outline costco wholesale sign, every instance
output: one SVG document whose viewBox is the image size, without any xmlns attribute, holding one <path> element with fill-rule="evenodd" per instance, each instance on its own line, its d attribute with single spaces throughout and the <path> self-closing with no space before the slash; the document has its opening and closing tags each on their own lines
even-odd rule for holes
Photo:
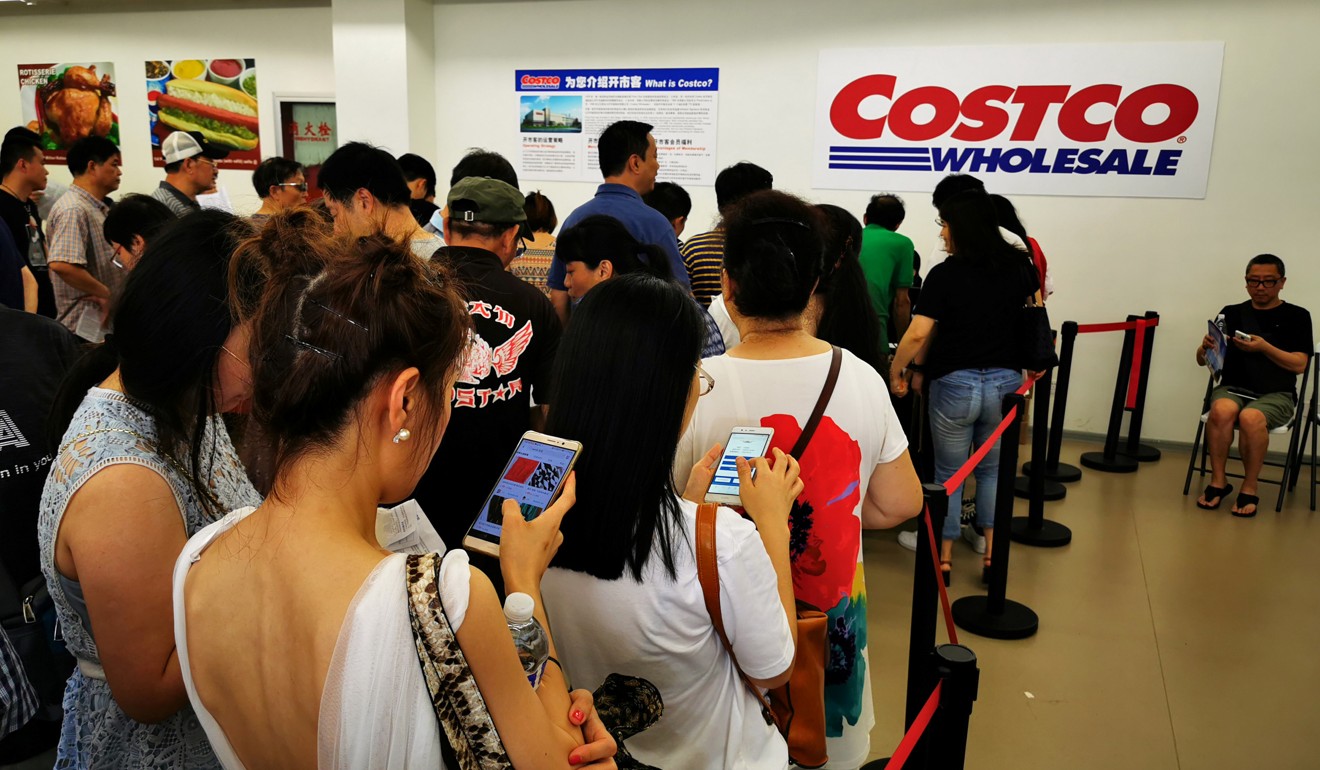
<svg viewBox="0 0 1320 770">
<path fill-rule="evenodd" d="M 1223 57 L 1222 42 L 981 46 L 826 50 L 821 53 L 818 77 L 817 129 L 813 163 L 816 188 L 928 192 L 947 173 L 970 173 L 983 179 L 992 191 L 1008 194 L 1204 198 L 1206 190 Z"/>
</svg>

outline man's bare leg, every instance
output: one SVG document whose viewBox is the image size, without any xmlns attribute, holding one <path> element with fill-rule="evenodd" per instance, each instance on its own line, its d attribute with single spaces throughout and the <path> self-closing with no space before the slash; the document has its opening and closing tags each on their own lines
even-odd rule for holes
<svg viewBox="0 0 1320 770">
<path fill-rule="evenodd" d="M 1207 419 L 1205 439 L 1211 463 L 1211 486 L 1222 488 L 1227 485 L 1226 464 L 1235 426 L 1238 421 L 1239 407 L 1232 399 L 1218 399 L 1213 402 Z M 1207 500 L 1203 493 L 1197 500 L 1201 505 L 1215 507 L 1219 505 L 1221 498 L 1213 497 Z"/>
<path fill-rule="evenodd" d="M 1269 436 L 1267 422 L 1264 412 L 1248 407 L 1241 410 L 1238 418 L 1239 428 L 1239 447 L 1243 459 L 1244 477 L 1239 494 L 1257 496 L 1259 475 L 1262 469 L 1269 444 Z M 1256 508 L 1255 504 L 1247 504 L 1240 509 L 1235 504 L 1232 511 L 1238 514 L 1249 515 L 1255 512 Z"/>
</svg>

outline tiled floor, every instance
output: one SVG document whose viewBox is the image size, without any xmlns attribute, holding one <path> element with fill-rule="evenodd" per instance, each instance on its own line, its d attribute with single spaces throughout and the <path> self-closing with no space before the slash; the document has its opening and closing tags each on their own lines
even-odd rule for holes
<svg viewBox="0 0 1320 770">
<path fill-rule="evenodd" d="M 1062 501 L 1046 504 L 1046 516 L 1073 529 L 1073 543 L 1060 549 L 1039 549 L 1012 544 L 1007 596 L 1031 607 L 1040 617 L 1040 632 L 1025 641 L 997 641 L 961 632 L 959 640 L 977 652 L 981 673 L 979 697 L 972 716 L 966 767 L 970 770 L 1033 769 L 1216 770 L 1220 768 L 1320 769 L 1320 655 L 1313 648 L 1320 631 L 1320 515 L 1309 512 L 1308 471 L 1280 515 L 1273 512 L 1275 487 L 1262 486 L 1262 511 L 1254 520 L 1239 519 L 1195 507 L 1196 477 L 1190 497 L 1181 496 L 1187 453 L 1167 450 L 1162 461 L 1144 464 L 1136 474 L 1111 475 L 1087 470 Z M 877 719 L 872 739 L 872 757 L 888 756 L 901 739 L 913 555 L 897 546 L 894 532 L 868 533 L 864 542 L 870 617 L 870 650 Z M 978 556 L 963 542 L 954 550 L 953 598 L 980 593 Z M 1076 465 L 1078 452 L 1096 447 L 1068 441 L 1062 459 Z M 1018 500 L 1016 515 L 1026 515 L 1026 501 Z"/>
</svg>

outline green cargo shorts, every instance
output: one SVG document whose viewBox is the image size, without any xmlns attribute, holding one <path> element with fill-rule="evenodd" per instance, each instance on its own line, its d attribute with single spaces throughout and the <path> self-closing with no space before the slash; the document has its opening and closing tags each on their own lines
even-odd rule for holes
<svg viewBox="0 0 1320 770">
<path fill-rule="evenodd" d="M 1281 392 L 1265 394 L 1253 400 L 1229 392 L 1228 387 L 1220 386 L 1213 390 L 1210 400 L 1211 404 L 1220 399 L 1227 399 L 1234 402 L 1240 409 L 1249 408 L 1262 412 L 1266 416 L 1268 430 L 1273 430 L 1288 424 L 1295 414 L 1295 403 L 1291 393 Z"/>
</svg>

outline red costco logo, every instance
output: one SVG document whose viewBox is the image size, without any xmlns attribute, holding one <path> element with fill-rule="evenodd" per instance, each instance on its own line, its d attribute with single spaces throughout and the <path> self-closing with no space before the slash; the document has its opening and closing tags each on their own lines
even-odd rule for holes
<svg viewBox="0 0 1320 770">
<path fill-rule="evenodd" d="M 887 134 L 904 141 L 923 142 L 946 136 L 958 141 L 979 142 L 995 139 L 1010 130 L 1009 141 L 1034 141 L 1051 107 L 1058 105 L 1057 124 L 1061 135 L 1075 142 L 1101 142 L 1108 139 L 1111 129 L 1124 139 L 1147 145 L 1179 138 L 1196 120 L 1200 106 L 1196 95 L 1184 86 L 1168 83 L 1150 85 L 1124 94 L 1121 85 L 1099 84 L 1077 88 L 1067 85 L 988 85 L 974 89 L 963 98 L 942 86 L 921 86 L 896 95 L 897 78 L 892 74 L 870 74 L 854 80 L 839 90 L 830 107 L 830 120 L 837 133 L 854 140 L 875 140 Z M 886 116 L 866 117 L 859 113 L 863 101 L 876 96 L 890 101 Z M 1154 123 L 1146 123 L 1146 108 L 1161 104 L 1168 114 Z M 929 105 L 934 115 L 925 123 L 915 122 L 914 113 Z M 1021 105 L 1015 120 L 1008 104 Z M 1092 122 L 1102 111 L 1109 118 Z M 1101 104 L 1111 109 L 1090 111 Z"/>
<path fill-rule="evenodd" d="M 562 79 L 558 76 L 536 76 L 528 74 L 524 74 L 520 80 L 521 85 L 525 87 L 550 88 L 558 88 Z"/>
</svg>

